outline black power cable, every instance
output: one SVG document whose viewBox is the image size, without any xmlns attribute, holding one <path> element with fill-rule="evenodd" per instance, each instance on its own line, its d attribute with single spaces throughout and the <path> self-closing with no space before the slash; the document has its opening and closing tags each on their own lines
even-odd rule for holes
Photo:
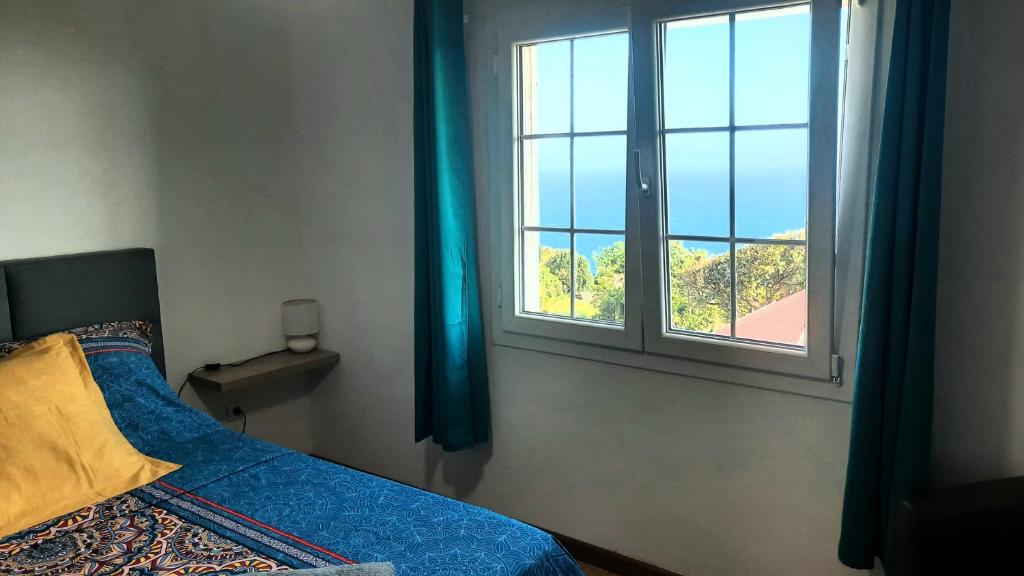
<svg viewBox="0 0 1024 576">
<path fill-rule="evenodd" d="M 228 363 L 209 363 L 196 368 L 189 372 L 180 386 L 177 391 L 177 397 L 180 398 L 184 389 L 187 385 L 191 376 L 201 370 L 218 370 L 225 366 L 230 367 L 234 367 L 241 366 L 250 362 L 270 355 L 279 353 L 285 350 L 275 350 L 239 361 Z M 235 406 L 232 411 L 233 415 L 242 417 L 243 421 L 241 431 L 242 435 L 246 433 L 247 423 L 247 415 L 241 407 Z"/>
<path fill-rule="evenodd" d="M 242 360 L 230 363 L 207 363 L 190 371 L 178 389 L 177 396 L 180 398 L 184 389 L 188 384 L 190 376 L 201 370 L 218 370 L 223 367 L 234 367 L 241 366 L 258 359 L 285 351 L 285 349 L 265 353 Z"/>
<path fill-rule="evenodd" d="M 200 370 L 204 369 L 204 367 L 198 367 L 188 373 L 180 386 L 177 391 L 177 397 L 181 398 L 184 389 L 189 382 L 190 376 L 194 374 Z"/>
<path fill-rule="evenodd" d="M 245 434 L 247 425 L 247 415 L 243 409 L 239 406 L 235 406 L 232 411 L 232 415 L 241 415 L 243 419 L 243 422 L 241 430 L 241 434 Z"/>
</svg>

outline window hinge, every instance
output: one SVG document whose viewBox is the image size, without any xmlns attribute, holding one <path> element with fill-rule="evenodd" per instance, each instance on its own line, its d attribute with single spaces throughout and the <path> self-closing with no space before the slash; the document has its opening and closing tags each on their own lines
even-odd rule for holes
<svg viewBox="0 0 1024 576">
<path fill-rule="evenodd" d="M 501 308 L 503 304 L 502 284 L 498 283 L 497 286 L 497 297 L 498 307 Z"/>
<path fill-rule="evenodd" d="M 837 354 L 831 354 L 831 362 L 830 373 L 832 382 L 838 386 L 842 386 L 842 357 Z"/>
</svg>

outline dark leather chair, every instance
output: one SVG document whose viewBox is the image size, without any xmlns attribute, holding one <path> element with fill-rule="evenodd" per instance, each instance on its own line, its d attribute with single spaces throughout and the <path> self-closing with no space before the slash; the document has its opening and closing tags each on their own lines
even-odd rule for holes
<svg viewBox="0 0 1024 576">
<path fill-rule="evenodd" d="M 996 575 L 1024 574 L 1024 476 L 961 486 L 941 491 L 934 494 L 904 500 L 898 513 L 897 528 L 900 541 L 894 561 L 894 574 L 899 576 Z"/>
</svg>

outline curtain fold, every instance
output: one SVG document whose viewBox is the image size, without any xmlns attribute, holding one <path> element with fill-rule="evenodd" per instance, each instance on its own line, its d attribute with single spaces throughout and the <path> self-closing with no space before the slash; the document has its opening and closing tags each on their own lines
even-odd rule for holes
<svg viewBox="0 0 1024 576">
<path fill-rule="evenodd" d="M 876 180 L 872 198 L 849 455 L 838 558 L 850 568 L 872 569 L 876 555 L 890 575 L 896 544 L 895 516 L 901 499 L 927 489 L 930 466 L 936 293 L 949 15 L 949 0 L 897 0 Z"/>
<path fill-rule="evenodd" d="M 474 206 L 472 147 L 469 127 L 461 0 L 416 0 L 414 5 L 415 277 L 415 441 L 430 437 L 448 451 L 461 450 L 490 439 L 490 406 L 479 288 Z"/>
</svg>

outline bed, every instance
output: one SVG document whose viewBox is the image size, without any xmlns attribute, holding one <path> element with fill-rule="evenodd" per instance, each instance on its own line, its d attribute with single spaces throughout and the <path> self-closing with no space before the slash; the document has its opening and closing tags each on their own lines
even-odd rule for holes
<svg viewBox="0 0 1024 576">
<path fill-rule="evenodd" d="M 143 454 L 182 465 L 180 469 L 142 487 L 0 539 L 0 574 L 19 576 L 49 574 L 112 574 L 142 576 L 198 574 L 212 576 L 374 562 L 392 562 L 398 575 L 581 575 L 578 565 L 550 534 L 496 513 L 318 459 L 227 430 L 209 416 L 180 402 L 164 381 L 164 356 L 154 255 L 150 249 L 130 250 L 0 263 L 0 342 L 31 339 L 69 328 L 117 320 L 143 320 L 153 325 L 152 344 L 146 347 L 116 335 L 82 341 L 89 367 L 120 431 Z"/>
</svg>

